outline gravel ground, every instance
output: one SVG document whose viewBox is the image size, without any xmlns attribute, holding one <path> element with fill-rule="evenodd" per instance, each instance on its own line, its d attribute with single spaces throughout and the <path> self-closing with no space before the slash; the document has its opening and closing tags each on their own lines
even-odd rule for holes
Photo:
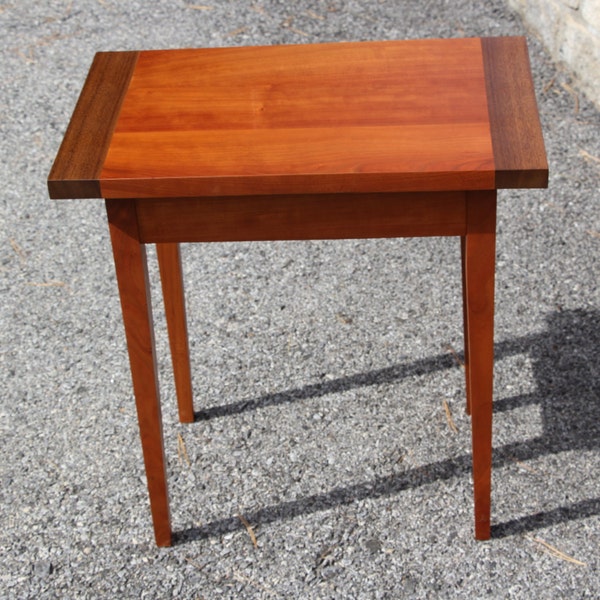
<svg viewBox="0 0 600 600">
<path fill-rule="evenodd" d="M 600 596 L 600 288 L 600 115 L 531 35 L 527 34 L 551 171 L 549 190 L 500 193 L 498 232 L 493 540 L 473 541 L 468 420 L 464 413 L 463 375 L 455 357 L 462 351 L 458 239 L 432 239 L 184 246 L 196 405 L 203 418 L 191 426 L 177 423 L 162 305 L 156 293 L 155 312 L 173 518 L 178 544 L 166 550 L 154 545 L 109 239 L 101 201 L 49 201 L 45 181 L 95 50 L 519 34 L 528 33 L 503 2 L 364 0 L 218 2 L 77 0 L 73 2 L 17 0 L 0 5 L 1 48 L 0 335 L 1 598 L 596 598 Z M 150 250 L 151 278 L 157 284 L 156 259 Z M 449 428 L 444 403 L 453 415 L 456 431 Z M 250 524 L 255 542 L 239 516 Z"/>
</svg>

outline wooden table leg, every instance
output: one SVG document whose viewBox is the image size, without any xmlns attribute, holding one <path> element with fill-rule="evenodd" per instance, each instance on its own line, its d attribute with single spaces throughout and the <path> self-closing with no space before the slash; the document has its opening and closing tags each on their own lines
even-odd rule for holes
<svg viewBox="0 0 600 600">
<path fill-rule="evenodd" d="M 468 323 L 466 285 L 466 271 L 465 267 L 466 259 L 466 236 L 461 236 L 461 257 L 462 279 L 463 311 L 463 329 L 464 333 L 463 337 L 464 341 L 464 366 L 465 376 L 466 398 L 466 414 L 471 415 L 470 398 L 469 358 L 469 349 L 468 345 L 469 333 Z"/>
<path fill-rule="evenodd" d="M 479 540 L 490 539 L 492 432 L 493 357 L 495 246 L 496 191 L 483 191 L 467 193 L 467 232 L 464 242 L 464 272 L 466 307 L 467 356 L 469 406 L 471 411 L 475 518 L 475 537 Z"/>
<path fill-rule="evenodd" d="M 194 421 L 193 401 L 185 305 L 184 290 L 179 243 L 157 243 L 156 247 L 161 279 L 173 368 L 178 404 L 180 422 L 190 423 Z"/>
<path fill-rule="evenodd" d="M 134 200 L 107 200 L 106 205 L 127 343 L 149 493 L 156 542 L 158 546 L 169 546 L 171 542 L 171 532 L 161 413 L 155 353 L 152 317 L 145 248 L 140 242 Z"/>
</svg>

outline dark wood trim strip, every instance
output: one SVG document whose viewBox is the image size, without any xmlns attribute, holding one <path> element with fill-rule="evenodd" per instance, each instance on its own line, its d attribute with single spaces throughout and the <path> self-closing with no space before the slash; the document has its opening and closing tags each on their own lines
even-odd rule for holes
<svg viewBox="0 0 600 600">
<path fill-rule="evenodd" d="M 545 188 L 548 184 L 548 166 L 531 73 L 526 41 L 524 37 L 481 38 L 492 141 L 496 173 L 496 188 Z"/>
<path fill-rule="evenodd" d="M 99 178 L 112 135 L 139 53 L 134 51 L 126 52 L 100 52 L 96 54 L 48 179 L 49 196 L 54 199 L 69 198 L 102 198 L 99 182 Z"/>
</svg>

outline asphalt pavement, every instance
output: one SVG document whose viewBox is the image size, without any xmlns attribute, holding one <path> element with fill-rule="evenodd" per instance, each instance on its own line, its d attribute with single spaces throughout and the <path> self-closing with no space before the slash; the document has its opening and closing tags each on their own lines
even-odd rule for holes
<svg viewBox="0 0 600 600">
<path fill-rule="evenodd" d="M 600 588 L 600 114 L 565 69 L 552 61 L 537 39 L 502 2 L 362 0 L 219 2 L 77 0 L 37 2 L 28 0 L 0 5 L 0 235 L 0 598 L 543 598 L 599 598 Z M 497 246 L 493 536 L 487 543 L 473 540 L 469 420 L 464 411 L 459 241 L 451 238 L 183 246 L 197 423 L 179 425 L 160 293 L 153 296 L 175 546 L 161 550 L 154 545 L 139 439 L 104 206 L 101 200 L 50 201 L 45 182 L 95 51 L 111 50 L 526 34 L 550 167 L 549 190 L 500 191 Z M 149 248 L 150 278 L 158 293 L 156 257 Z"/>
</svg>

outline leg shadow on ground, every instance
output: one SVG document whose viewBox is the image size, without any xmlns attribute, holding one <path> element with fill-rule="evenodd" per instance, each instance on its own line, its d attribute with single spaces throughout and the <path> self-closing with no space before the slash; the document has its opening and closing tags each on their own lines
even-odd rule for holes
<svg viewBox="0 0 600 600">
<path fill-rule="evenodd" d="M 535 380 L 535 391 L 529 394 L 500 399 L 494 403 L 494 412 L 506 411 L 532 404 L 540 405 L 542 417 L 542 433 L 539 437 L 495 448 L 493 455 L 494 467 L 547 455 L 576 450 L 588 451 L 600 449 L 600 311 L 573 310 L 552 313 L 547 319 L 548 327 L 544 333 L 513 339 L 495 345 L 496 360 L 519 354 L 527 355 L 531 358 Z M 334 489 L 297 500 L 275 504 L 244 515 L 252 523 L 265 524 L 326 510 L 366 499 L 374 499 L 398 494 L 405 490 L 471 473 L 471 455 L 465 455 L 411 469 L 402 473 Z M 397 381 L 403 378 L 431 373 L 456 366 L 454 359 L 446 354 L 414 362 L 307 386 L 242 402 L 209 408 L 197 414 L 199 420 L 227 417 L 247 411 L 322 396 L 355 388 Z M 555 524 L 600 515 L 600 498 L 592 498 L 548 511 L 522 517 L 492 526 L 492 536 L 497 538 L 526 532 Z M 217 536 L 243 527 L 238 517 L 229 517 L 174 534 L 176 543 Z"/>
</svg>

